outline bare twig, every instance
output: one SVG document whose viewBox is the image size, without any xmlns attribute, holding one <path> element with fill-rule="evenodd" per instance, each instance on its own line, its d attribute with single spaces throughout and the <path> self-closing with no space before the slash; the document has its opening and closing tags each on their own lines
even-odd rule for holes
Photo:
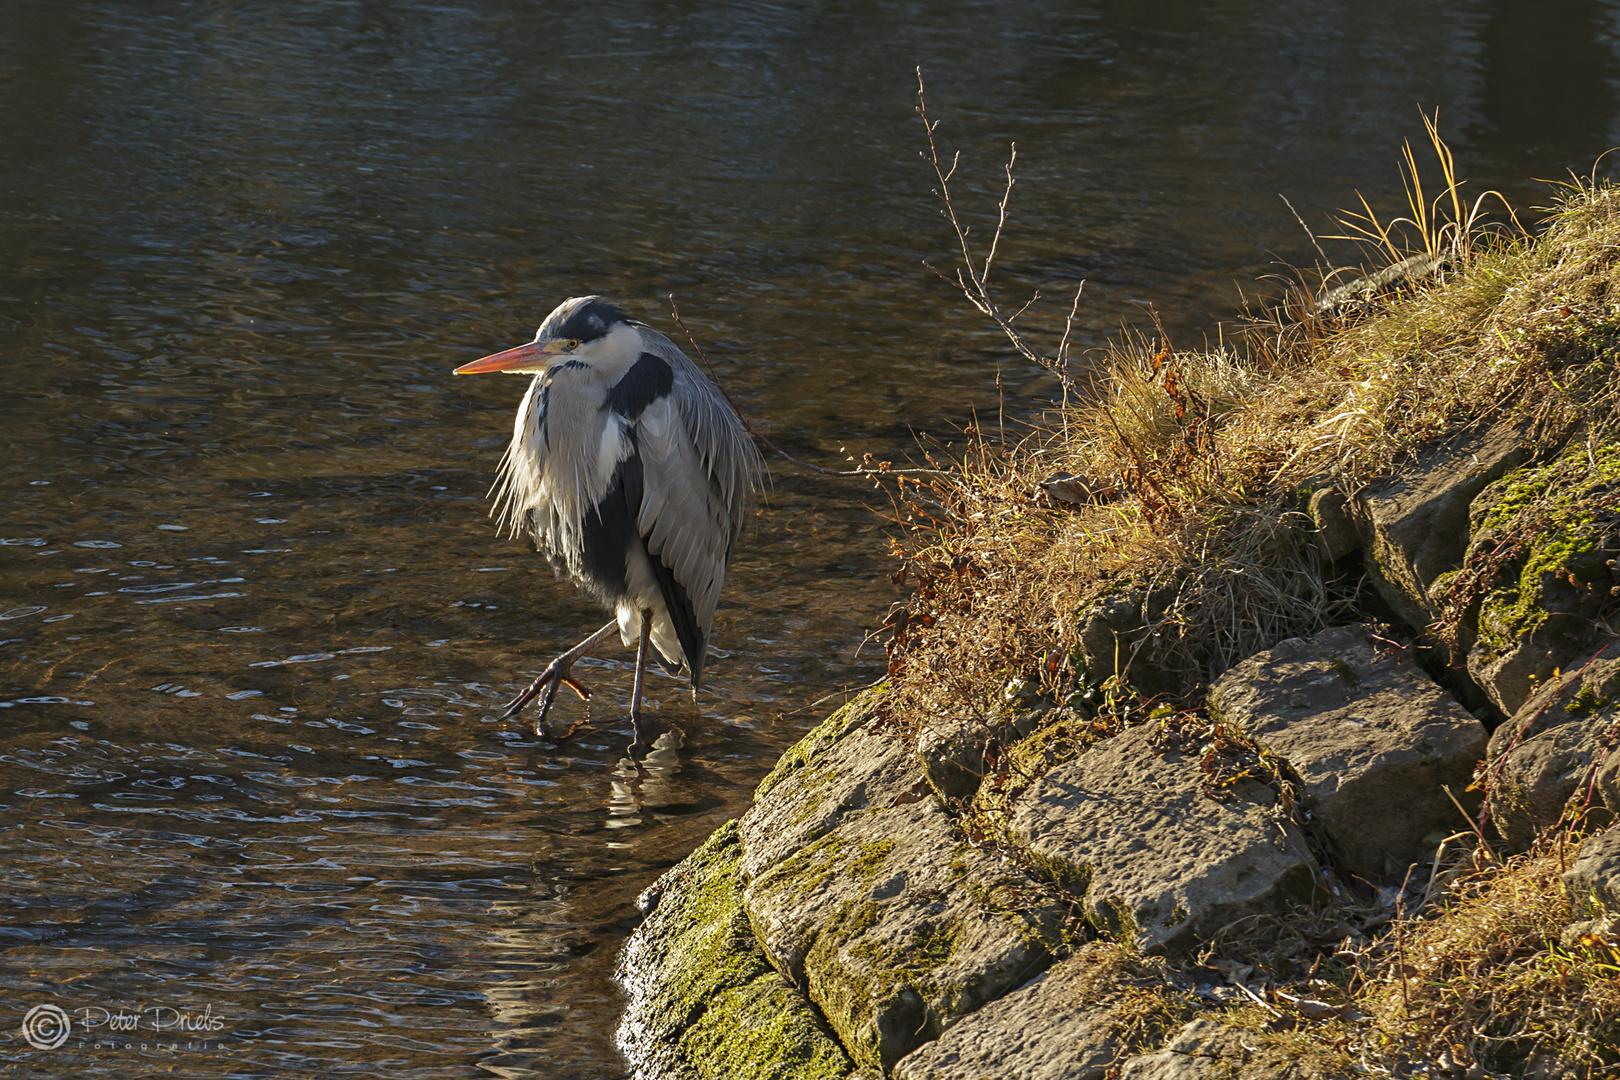
<svg viewBox="0 0 1620 1080">
<path fill-rule="evenodd" d="M 1405 892 L 1416 864 L 1410 864 L 1395 903 L 1394 933 L 1398 966 L 1401 982 L 1401 992 L 1404 1016 L 1408 1021 L 1411 1017 L 1411 1011 L 1408 984 L 1408 968 L 1405 951 L 1403 929 Z"/>
<path fill-rule="evenodd" d="M 1009 160 L 1005 168 L 1006 184 L 998 211 L 998 222 L 989 255 L 985 259 L 980 277 L 981 283 L 987 280 L 1006 224 L 1008 206 L 1015 181 L 1014 170 L 1017 155 L 1016 143 L 1011 143 Z M 919 100 L 921 101 L 922 86 L 919 73 Z M 1029 303 L 1034 303 L 1033 296 Z"/>
<path fill-rule="evenodd" d="M 924 259 L 924 263 L 938 278 L 955 286 L 976 309 L 992 321 L 1006 336 L 1020 355 L 1043 368 L 1060 380 L 1066 401 L 1071 392 L 1078 394 L 1078 389 L 1067 369 L 1066 358 L 1061 361 L 1042 355 L 1012 323 L 1038 298 L 1038 294 L 1010 317 L 1003 313 L 992 297 L 987 282 L 1005 229 L 1010 198 L 1015 181 L 1016 143 L 1005 168 L 1006 184 L 998 209 L 998 220 L 988 254 L 981 263 L 976 263 L 966 227 L 958 216 L 949 188 L 960 161 L 960 153 L 953 155 L 949 169 L 942 162 L 935 137 L 938 121 L 930 120 L 927 114 L 923 78 L 919 67 L 917 112 L 923 123 L 929 148 L 925 156 L 935 173 L 938 184 L 935 193 L 944 205 L 941 213 L 952 226 L 965 265 L 952 278 Z"/>
<path fill-rule="evenodd" d="M 1067 438 L 1067 409 L 1071 384 L 1068 361 L 1071 335 L 1084 285 L 1083 280 L 1077 288 L 1071 311 L 1066 318 L 1064 332 L 1057 352 L 1056 361 L 1063 374 L 1064 433 Z"/>
</svg>

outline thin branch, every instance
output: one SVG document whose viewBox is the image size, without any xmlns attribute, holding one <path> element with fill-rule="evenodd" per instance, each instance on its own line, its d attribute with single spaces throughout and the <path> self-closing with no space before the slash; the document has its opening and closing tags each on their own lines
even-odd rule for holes
<svg viewBox="0 0 1620 1080">
<path fill-rule="evenodd" d="M 1066 375 L 1067 370 L 1070 339 L 1073 325 L 1075 321 L 1085 282 L 1083 279 L 1077 289 L 1070 313 L 1066 318 L 1064 331 L 1057 354 L 1057 361 L 1063 368 Z"/>
<path fill-rule="evenodd" d="M 1020 309 L 1009 318 L 1009 321 L 1015 321 L 1025 313 L 1034 303 L 1040 299 L 1041 294 L 1037 291 Z"/>
<path fill-rule="evenodd" d="M 989 292 L 988 278 L 1004 232 L 1010 198 L 1015 181 L 1016 144 L 1005 169 L 1008 180 L 998 208 L 998 221 L 988 255 L 981 264 L 975 261 L 969 239 L 969 229 L 961 222 L 948 188 L 960 162 L 960 152 L 953 154 L 949 170 L 944 167 L 935 136 L 938 122 L 928 118 L 922 73 L 918 67 L 918 104 L 916 110 L 924 126 L 928 147 L 925 156 L 934 171 L 938 185 L 934 192 L 944 205 L 941 213 L 953 228 L 964 263 L 953 279 L 924 259 L 924 265 L 942 280 L 956 287 L 971 304 L 1001 330 L 1021 356 L 1045 369 L 1061 382 L 1066 400 L 1071 392 L 1078 394 L 1078 389 L 1067 370 L 1067 365 L 1042 355 L 1014 325 L 1013 321 L 1039 296 L 1035 297 L 1010 318 L 1002 313 Z"/>
<path fill-rule="evenodd" d="M 981 277 L 987 281 L 1006 224 L 1007 209 L 1014 184 L 1014 170 L 1017 154 L 1015 142 L 1011 144 L 1009 161 L 1005 167 L 1005 172 L 1007 180 L 1003 196 L 999 204 L 998 221 L 990 252 L 985 260 Z M 1034 302 L 1033 297 L 1030 303 Z"/>
<path fill-rule="evenodd" d="M 1066 318 L 1064 332 L 1058 348 L 1056 361 L 1062 371 L 1064 379 L 1063 386 L 1064 394 L 1063 398 L 1065 434 L 1067 437 L 1067 410 L 1070 387 L 1068 360 L 1071 334 L 1085 283 L 1083 279 L 1077 288 L 1071 311 Z"/>
</svg>

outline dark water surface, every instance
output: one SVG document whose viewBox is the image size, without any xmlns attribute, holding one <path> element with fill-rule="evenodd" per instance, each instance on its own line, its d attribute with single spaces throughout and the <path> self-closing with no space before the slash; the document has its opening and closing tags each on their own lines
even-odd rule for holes
<svg viewBox="0 0 1620 1080">
<path fill-rule="evenodd" d="M 872 491 L 783 469 L 727 586 L 707 689 L 695 708 L 675 681 L 655 680 L 656 718 L 682 736 L 639 775 L 620 766 L 628 677 L 618 652 L 585 670 L 600 691 L 578 736 L 557 745 L 490 711 L 600 617 L 519 545 L 495 538 L 482 501 L 523 382 L 448 377 L 451 366 L 520 341 L 562 296 L 601 291 L 665 328 L 671 291 L 745 411 L 790 446 L 831 465 L 839 447 L 901 457 L 918 428 L 941 435 L 995 404 L 1001 346 L 919 264 L 950 255 L 918 153 L 913 66 L 924 65 L 945 145 L 965 151 L 962 194 L 982 220 L 1010 139 L 1023 163 L 1004 263 L 1010 292 L 1047 291 L 1035 325 L 1057 326 L 1066 285 L 1088 279 L 1080 336 L 1090 346 L 1152 302 L 1181 340 L 1197 342 L 1274 257 L 1310 261 L 1280 191 L 1314 222 L 1359 189 L 1391 208 L 1400 139 L 1421 136 L 1417 106 L 1436 107 L 1470 177 L 1532 204 L 1546 197 L 1528 178 L 1582 168 L 1616 139 L 1615 3 L 1058 3 L 686 4 L 88 2 L 15 0 L 0 7 L 0 316 L 0 1070 L 41 1076 L 619 1077 L 611 968 L 641 888 L 740 808 L 775 755 L 832 706 L 818 701 L 879 674 L 882 650 L 859 644 L 894 598 Z M 61 1007 L 76 1025 L 59 1049 L 32 1049 L 19 1034 L 23 1013 L 37 1004 Z M 1041 396 L 1052 386 L 1008 362 L 1008 394 Z"/>
</svg>

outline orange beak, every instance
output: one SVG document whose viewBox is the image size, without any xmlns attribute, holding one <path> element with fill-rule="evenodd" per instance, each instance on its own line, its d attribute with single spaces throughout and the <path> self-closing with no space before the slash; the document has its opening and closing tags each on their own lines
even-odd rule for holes
<svg viewBox="0 0 1620 1080">
<path fill-rule="evenodd" d="M 559 355 L 555 343 L 530 343 L 479 359 L 454 369 L 453 374 L 465 375 L 495 372 L 538 372 L 547 369 L 550 361 Z"/>
</svg>

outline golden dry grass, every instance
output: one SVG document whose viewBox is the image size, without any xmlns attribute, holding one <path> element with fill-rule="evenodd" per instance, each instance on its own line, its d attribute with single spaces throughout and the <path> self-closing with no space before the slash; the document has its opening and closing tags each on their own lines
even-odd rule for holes
<svg viewBox="0 0 1620 1080">
<path fill-rule="evenodd" d="M 1570 836 L 1549 837 L 1537 851 L 1502 862 L 1484 859 L 1481 868 L 1450 884 L 1448 894 L 1422 913 L 1395 921 L 1382 937 L 1342 963 L 1323 968 L 1326 979 L 1302 980 L 1267 994 L 1268 1005 L 1230 1010 L 1224 1019 L 1258 1033 L 1257 1045 L 1301 1060 L 1349 1063 L 1362 1075 L 1545 1076 L 1591 1078 L 1620 1076 L 1620 943 L 1589 936 L 1566 947 L 1559 940 L 1573 913 L 1559 876 L 1576 848 Z M 1302 1010 L 1290 1004 L 1290 997 L 1306 997 L 1319 1007 Z"/>
<path fill-rule="evenodd" d="M 1574 843 L 1555 836 L 1538 852 L 1517 858 L 1454 886 L 1451 900 L 1436 914 L 1404 925 L 1399 942 L 1387 937 L 1380 954 L 1365 965 L 1358 1003 L 1389 1040 L 1384 1056 L 1437 1057 L 1444 1051 L 1465 1067 L 1476 1062 L 1489 1071 L 1519 1072 L 1535 1057 L 1555 1059 L 1576 1076 L 1620 1075 L 1620 943 L 1594 939 L 1562 946 L 1559 937 L 1574 915 L 1559 876 L 1574 854 Z"/>
<path fill-rule="evenodd" d="M 1015 678 L 1037 681 L 1054 700 L 1109 677 L 1193 703 L 1211 677 L 1257 650 L 1349 617 L 1354 589 L 1328 579 L 1305 505 L 1310 492 L 1330 487 L 1349 495 L 1394 472 L 1435 441 L 1504 412 L 1533 415 L 1539 432 L 1554 436 L 1582 423 L 1590 440 L 1611 439 L 1620 428 L 1615 357 L 1620 341 L 1620 193 L 1606 186 L 1573 185 L 1536 240 L 1495 240 L 1420 286 L 1352 314 L 1291 319 L 1277 310 L 1251 326 L 1242 352 L 1182 353 L 1140 336 L 1116 342 L 1095 366 L 1087 401 L 1044 416 L 1043 426 L 1018 445 L 997 445 L 982 437 L 950 476 L 903 488 L 905 530 L 895 542 L 903 579 L 917 588 L 891 642 L 891 678 L 909 708 L 994 713 L 1000 688 Z M 1151 634 L 1116 656 L 1085 655 L 1081 633 L 1094 603 L 1131 595 L 1145 596 Z M 1105 496 L 1087 505 L 1056 504 L 1041 494 L 1040 480 L 1060 471 L 1075 474 Z"/>
</svg>

